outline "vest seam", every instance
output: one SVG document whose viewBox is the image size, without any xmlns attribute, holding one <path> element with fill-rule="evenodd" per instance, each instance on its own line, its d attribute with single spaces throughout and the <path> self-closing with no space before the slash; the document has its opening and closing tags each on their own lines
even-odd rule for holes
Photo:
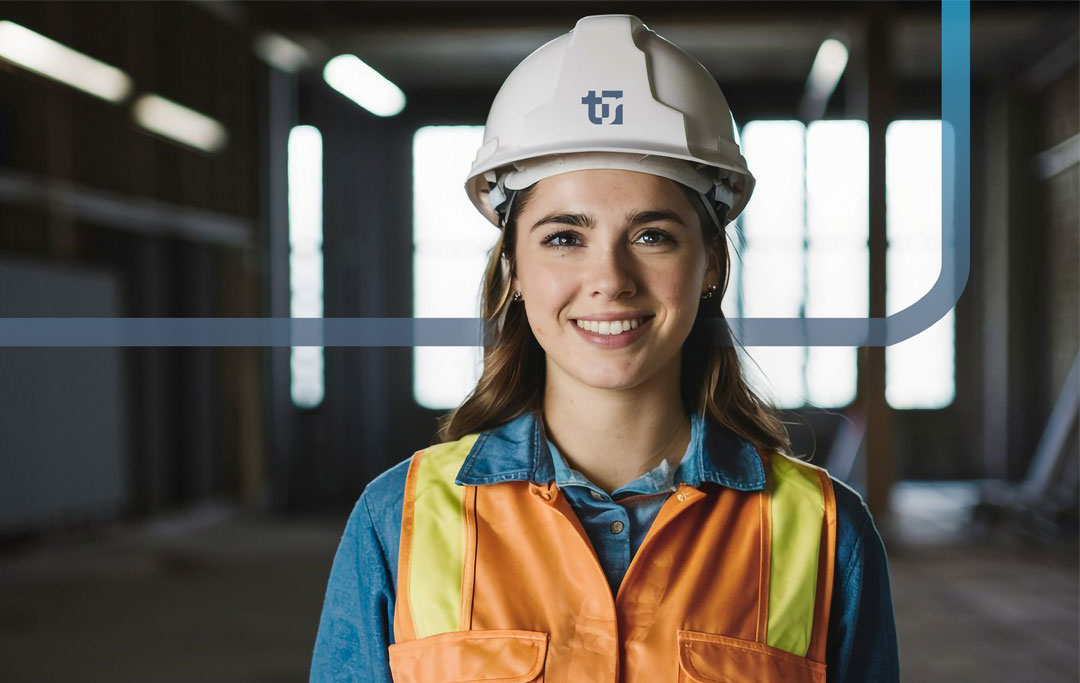
<svg viewBox="0 0 1080 683">
<path fill-rule="evenodd" d="M 395 599 L 395 613 L 398 606 L 402 607 L 400 618 L 395 614 L 395 630 L 400 625 L 404 638 L 399 640 L 406 641 L 415 640 L 417 636 L 413 611 L 410 583 L 412 574 L 412 548 L 415 526 L 415 498 L 416 478 L 419 467 L 419 462 L 424 456 L 426 449 L 414 453 L 407 473 L 404 491 L 401 530 L 399 541 L 399 549 L 398 584 Z M 395 633 L 395 642 L 399 641 Z"/>
<path fill-rule="evenodd" d="M 757 627 L 758 635 L 758 642 L 767 643 L 768 629 L 771 571 L 771 548 L 772 544 L 771 527 L 772 523 L 771 504 L 771 496 L 767 490 L 758 493 L 759 505 L 759 520 L 760 525 L 759 538 L 759 615 Z"/>
<path fill-rule="evenodd" d="M 465 537 L 465 543 L 462 572 L 462 585 L 460 593 L 460 600 L 459 631 L 471 631 L 474 605 L 477 534 L 476 521 L 476 487 L 466 484 L 463 499 L 463 521 Z"/>
<path fill-rule="evenodd" d="M 824 564 L 818 568 L 820 579 L 820 594 L 815 598 L 820 602 L 815 606 L 814 629 L 811 635 L 810 646 L 816 645 L 815 649 L 808 646 L 807 658 L 814 657 L 823 663 L 827 662 L 829 627 L 836 572 L 835 552 L 836 540 L 836 501 L 831 478 L 826 469 L 818 468 L 818 481 L 822 491 L 824 509 L 822 523 L 822 546 L 819 557 L 823 558 Z"/>
</svg>

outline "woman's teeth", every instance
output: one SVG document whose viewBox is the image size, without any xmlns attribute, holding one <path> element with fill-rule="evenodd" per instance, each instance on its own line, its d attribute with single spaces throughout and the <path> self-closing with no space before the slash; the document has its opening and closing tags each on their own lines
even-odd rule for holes
<svg viewBox="0 0 1080 683">
<path fill-rule="evenodd" d="M 634 320 L 614 321 L 594 321 L 576 320 L 577 325 L 583 329 L 604 335 L 617 335 L 629 330 L 635 329 L 642 323 L 644 319 L 632 319 Z"/>
</svg>

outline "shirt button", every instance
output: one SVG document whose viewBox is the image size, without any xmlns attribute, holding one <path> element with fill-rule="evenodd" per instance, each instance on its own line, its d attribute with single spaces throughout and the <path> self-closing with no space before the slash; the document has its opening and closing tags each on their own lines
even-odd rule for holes
<svg viewBox="0 0 1080 683">
<path fill-rule="evenodd" d="M 681 502 L 686 500 L 686 496 L 684 493 L 680 493 L 678 494 L 677 495 L 677 500 Z"/>
<path fill-rule="evenodd" d="M 604 500 L 603 494 L 594 490 L 590 490 L 590 496 L 595 500 L 600 501 Z"/>
<path fill-rule="evenodd" d="M 610 527 L 610 531 L 614 534 L 619 534 L 623 530 L 624 526 L 623 522 L 616 520 L 611 523 Z"/>
</svg>

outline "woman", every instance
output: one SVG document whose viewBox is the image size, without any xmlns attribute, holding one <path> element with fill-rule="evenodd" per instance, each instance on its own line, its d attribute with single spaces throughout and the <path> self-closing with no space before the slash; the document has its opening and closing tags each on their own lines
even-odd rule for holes
<svg viewBox="0 0 1080 683">
<path fill-rule="evenodd" d="M 437 683 L 441 681 L 897 681 L 897 650 L 884 548 L 860 497 L 819 468 L 793 458 L 784 426 L 745 384 L 719 304 L 729 270 L 724 228 L 745 205 L 753 188 L 723 94 L 700 64 L 628 15 L 582 18 L 572 32 L 534 51 L 506 80 L 492 107 L 467 189 L 476 207 L 501 230 L 483 285 L 483 315 L 496 322 L 496 344 L 486 348 L 483 375 L 469 398 L 441 422 L 439 441 L 371 481 L 354 509 L 333 563 L 310 679 Z"/>
</svg>

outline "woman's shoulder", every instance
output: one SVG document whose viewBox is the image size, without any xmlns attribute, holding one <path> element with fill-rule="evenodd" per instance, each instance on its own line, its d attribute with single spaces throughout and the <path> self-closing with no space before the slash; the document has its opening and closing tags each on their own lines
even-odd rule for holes
<svg viewBox="0 0 1080 683">
<path fill-rule="evenodd" d="M 876 532 L 872 516 L 868 506 L 862 496 L 857 490 L 847 483 L 838 479 L 830 474 L 829 478 L 832 485 L 835 502 L 838 530 L 842 533 L 860 535 L 870 531 Z"/>
<path fill-rule="evenodd" d="M 345 537 L 351 534 L 373 536 L 382 553 L 388 575 L 387 580 L 392 583 L 396 582 L 396 576 L 403 503 L 406 478 L 413 455 L 382 472 L 367 485 L 359 497 L 353 509 L 346 527 Z"/>
<path fill-rule="evenodd" d="M 861 527 L 867 524 L 872 524 L 872 519 L 869 509 L 860 493 L 850 485 L 838 479 L 830 474 L 829 476 L 832 486 L 837 510 L 838 524 L 842 516 L 846 523 Z"/>
<path fill-rule="evenodd" d="M 477 435 L 468 435 L 461 439 L 433 444 L 417 451 L 405 459 L 376 476 L 367 486 L 361 495 L 361 499 L 370 509 L 373 515 L 390 508 L 395 508 L 400 512 L 402 506 L 407 475 L 413 460 L 419 456 L 430 459 L 444 457 L 463 459 Z"/>
<path fill-rule="evenodd" d="M 392 570 L 396 571 L 396 566 L 406 485 L 409 470 L 416 456 L 427 457 L 454 456 L 457 452 L 462 450 L 468 437 L 459 440 L 434 444 L 418 451 L 384 471 L 370 481 L 361 494 L 351 515 L 350 525 L 357 528 L 370 527 L 383 549 Z"/>
<path fill-rule="evenodd" d="M 828 476 L 835 500 L 838 524 L 842 524 L 860 529 L 868 524 L 872 525 L 872 519 L 869 510 L 862 497 L 854 488 L 829 473 L 826 467 L 810 462 L 799 457 L 793 456 L 778 452 L 770 453 L 762 452 L 763 456 L 767 455 L 769 463 L 774 463 L 777 458 L 791 467 L 805 471 L 816 472 Z M 773 464 L 766 466 L 776 468 Z"/>
<path fill-rule="evenodd" d="M 396 507 L 400 510 L 404 495 L 406 479 L 414 454 L 384 471 L 369 482 L 360 496 L 360 501 L 364 503 L 373 517 L 390 508 Z"/>
<path fill-rule="evenodd" d="M 804 472 L 815 472 L 828 477 L 835 501 L 838 528 L 842 527 L 849 530 L 860 531 L 868 526 L 873 527 L 873 522 L 869 509 L 861 495 L 851 486 L 832 475 L 827 468 L 799 457 L 777 452 L 758 451 L 770 464 L 766 466 L 775 469 L 777 459 L 791 467 Z"/>
<path fill-rule="evenodd" d="M 869 548 L 882 543 L 869 509 L 860 493 L 848 484 L 836 478 L 824 467 L 800 458 L 776 452 L 768 457 L 780 459 L 790 467 L 807 472 L 816 472 L 827 476 L 830 483 L 835 503 L 836 521 L 836 559 L 838 571 L 837 578 L 841 579 L 843 575 L 853 564 L 857 564 L 859 556 Z"/>
<path fill-rule="evenodd" d="M 864 565 L 864 558 L 869 554 L 884 554 L 884 544 L 874 522 L 873 517 L 861 494 L 848 484 L 830 475 L 835 500 L 837 525 L 836 548 L 836 561 L 837 581 L 842 582 L 853 579 L 852 572 Z"/>
</svg>

